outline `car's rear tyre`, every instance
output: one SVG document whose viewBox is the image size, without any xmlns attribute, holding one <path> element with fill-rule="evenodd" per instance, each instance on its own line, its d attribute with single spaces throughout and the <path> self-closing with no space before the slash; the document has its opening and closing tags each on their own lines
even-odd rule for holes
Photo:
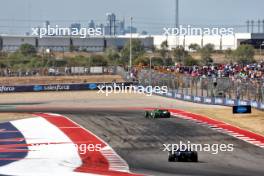
<svg viewBox="0 0 264 176">
<path fill-rule="evenodd" d="M 149 114 L 150 115 L 148 111 L 146 111 L 145 114 L 145 118 L 149 118 Z"/>
<path fill-rule="evenodd" d="M 169 155 L 168 162 L 175 162 L 176 161 L 174 157 L 170 157 Z"/>
<path fill-rule="evenodd" d="M 154 119 L 156 115 L 154 115 L 156 114 L 152 112 L 151 114 L 150 112 L 150 118 Z"/>
<path fill-rule="evenodd" d="M 195 150 L 192 155 L 192 162 L 198 162 L 198 154 Z"/>
</svg>

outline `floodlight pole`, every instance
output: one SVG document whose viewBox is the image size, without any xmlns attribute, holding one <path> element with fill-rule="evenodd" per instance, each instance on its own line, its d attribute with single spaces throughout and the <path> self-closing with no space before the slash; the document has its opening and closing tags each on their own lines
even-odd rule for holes
<svg viewBox="0 0 264 176">
<path fill-rule="evenodd" d="M 260 45 L 260 51 L 259 49 L 260 53 L 259 52 L 260 55 L 260 59 L 261 61 L 262 51 L 262 46 L 264 46 L 264 40 Z"/>
<path fill-rule="evenodd" d="M 149 62 L 150 66 L 149 68 L 150 72 L 150 76 L 149 79 L 150 79 L 149 81 L 149 85 L 152 86 L 152 56 L 150 56 L 150 64 Z"/>
<path fill-rule="evenodd" d="M 132 65 L 132 25 L 133 17 L 131 17 L 130 20 L 130 50 L 129 65 L 129 75 L 130 73 L 129 77 L 131 77 Z"/>
<path fill-rule="evenodd" d="M 178 28 L 179 30 L 179 0 L 175 0 L 175 28 Z M 177 35 L 175 35 L 175 48 L 177 48 L 179 44 L 179 40 L 178 42 L 179 39 Z"/>
</svg>

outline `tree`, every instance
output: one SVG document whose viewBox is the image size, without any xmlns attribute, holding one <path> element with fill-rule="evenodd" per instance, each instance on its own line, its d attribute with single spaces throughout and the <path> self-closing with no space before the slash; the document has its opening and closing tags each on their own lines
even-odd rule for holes
<svg viewBox="0 0 264 176">
<path fill-rule="evenodd" d="M 31 56 L 27 56 L 23 55 L 20 51 L 15 51 L 17 52 L 12 53 L 7 57 L 6 64 L 9 67 L 14 67 L 16 65 L 21 65 L 26 64 L 31 60 Z"/>
<path fill-rule="evenodd" d="M 207 44 L 202 48 L 204 48 L 210 51 L 210 52 L 214 52 L 215 48 L 215 46 L 213 44 L 209 43 Z"/>
<path fill-rule="evenodd" d="M 254 47 L 251 45 L 240 45 L 234 52 L 234 56 L 236 61 L 241 64 L 247 64 L 251 63 L 255 61 L 254 58 Z"/>
<path fill-rule="evenodd" d="M 38 58 L 35 57 L 35 59 L 33 56 L 27 64 L 23 64 L 25 65 L 23 66 L 31 69 L 34 68 L 38 68 L 43 67 L 43 63 L 42 59 Z M 19 64 L 14 66 L 18 66 L 18 68 L 22 66 L 23 65 Z"/>
<path fill-rule="evenodd" d="M 228 49 L 224 51 L 225 58 L 229 63 L 233 63 L 234 52 L 229 48 Z"/>
<path fill-rule="evenodd" d="M 144 56 L 139 56 L 141 57 L 136 58 L 133 63 L 136 65 L 146 66 L 149 65 L 149 61 L 150 62 L 148 57 Z"/>
<path fill-rule="evenodd" d="M 134 64 L 139 65 L 146 66 L 148 65 L 149 67 L 150 63 L 150 57 L 144 56 L 140 56 L 142 57 L 139 57 L 134 60 Z M 151 60 L 151 65 L 154 66 L 163 66 L 164 64 L 163 59 L 159 57 L 152 57 Z"/>
<path fill-rule="evenodd" d="M 121 62 L 120 64 L 120 55 L 118 51 L 114 48 L 107 48 L 106 53 L 106 55 L 105 53 L 107 59 L 111 62 L 110 63 L 115 65 L 122 64 Z"/>
<path fill-rule="evenodd" d="M 133 39 L 132 42 L 132 61 L 137 58 L 144 55 L 145 53 L 144 47 L 140 40 L 138 39 Z M 127 42 L 127 44 L 125 46 L 121 51 L 121 57 L 124 61 L 124 62 L 128 64 L 128 62 L 130 58 L 130 42 Z"/>
<path fill-rule="evenodd" d="M 176 62 L 182 63 L 184 59 L 188 54 L 187 50 L 186 52 L 185 49 L 181 46 L 176 47 L 178 48 L 173 49 L 173 55 Z"/>
<path fill-rule="evenodd" d="M 101 55 L 94 55 L 90 56 L 90 66 L 107 66 L 108 64 L 108 60 L 104 57 Z"/>
<path fill-rule="evenodd" d="M 189 55 L 186 57 L 185 58 L 183 62 L 184 65 L 187 66 L 191 66 L 198 65 L 198 61 L 195 59 L 190 55 Z"/>
<path fill-rule="evenodd" d="M 199 51 L 200 50 L 200 46 L 198 44 L 194 43 L 189 45 L 189 49 L 195 51 Z"/>
<path fill-rule="evenodd" d="M 6 59 L 8 55 L 6 52 L 2 51 L 0 51 L 0 59 Z"/>
<path fill-rule="evenodd" d="M 201 59 L 203 64 L 208 65 L 208 64 L 213 62 L 213 60 L 211 56 L 214 51 L 214 45 L 212 44 L 208 44 L 206 45 L 202 48 L 200 50 Z"/>
<path fill-rule="evenodd" d="M 165 66 L 174 66 L 175 65 L 172 58 L 169 57 L 167 58 L 163 61 Z"/>
<path fill-rule="evenodd" d="M 78 56 L 65 58 L 67 65 L 68 66 L 72 67 L 79 66 L 85 66 L 89 65 L 90 58 L 88 58 L 80 55 Z"/>
<path fill-rule="evenodd" d="M 27 44 L 22 44 L 19 49 L 19 51 L 22 55 L 27 56 L 32 56 L 36 55 L 37 51 L 35 47 L 33 45 Z"/>
<path fill-rule="evenodd" d="M 162 42 L 161 45 L 161 50 L 160 48 L 159 52 L 162 57 L 162 58 L 166 58 L 168 55 L 168 41 L 166 40 Z"/>
<path fill-rule="evenodd" d="M 152 65 L 155 66 L 164 66 L 164 60 L 160 57 L 153 57 L 152 60 Z"/>
</svg>

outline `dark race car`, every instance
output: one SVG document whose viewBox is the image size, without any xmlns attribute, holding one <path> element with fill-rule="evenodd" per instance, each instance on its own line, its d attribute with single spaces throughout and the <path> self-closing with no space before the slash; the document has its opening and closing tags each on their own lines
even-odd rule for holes
<svg viewBox="0 0 264 176">
<path fill-rule="evenodd" d="M 145 113 L 145 117 L 148 118 L 153 118 L 151 119 L 160 118 L 170 118 L 171 116 L 170 112 L 168 110 L 162 109 L 156 109 L 152 111 L 146 111 Z"/>
<path fill-rule="evenodd" d="M 187 150 L 182 151 L 178 150 L 173 152 L 174 151 L 170 151 L 169 153 L 168 160 L 170 162 L 177 162 L 175 161 L 182 162 L 198 162 L 198 153 L 196 151 L 192 151 L 185 149 Z"/>
</svg>

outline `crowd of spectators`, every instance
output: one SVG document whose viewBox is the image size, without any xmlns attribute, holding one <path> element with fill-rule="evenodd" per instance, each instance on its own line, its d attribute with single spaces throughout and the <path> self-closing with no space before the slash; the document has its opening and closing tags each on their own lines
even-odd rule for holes
<svg viewBox="0 0 264 176">
<path fill-rule="evenodd" d="M 257 63 L 245 65 L 233 64 L 221 64 L 217 65 L 199 66 L 186 67 L 186 66 L 179 65 L 172 68 L 168 68 L 166 69 L 171 69 L 176 72 L 192 76 L 193 77 L 202 77 L 206 78 L 208 77 L 223 78 L 227 78 L 245 80 L 263 80 L 264 82 L 264 62 L 260 62 L 262 63 Z"/>
</svg>

